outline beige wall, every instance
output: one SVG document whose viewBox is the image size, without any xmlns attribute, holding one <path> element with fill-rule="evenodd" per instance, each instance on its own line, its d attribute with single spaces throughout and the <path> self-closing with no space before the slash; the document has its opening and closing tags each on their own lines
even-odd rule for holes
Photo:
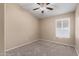
<svg viewBox="0 0 79 59">
<path fill-rule="evenodd" d="M 70 13 L 62 15 L 56 16 L 49 18 L 48 18 L 41 20 L 41 24 L 40 22 L 41 26 L 41 39 L 43 40 L 47 40 L 56 42 L 69 45 L 74 46 L 74 41 L 75 37 L 73 36 L 75 36 L 74 32 L 74 28 L 75 24 L 74 25 L 75 19 L 74 20 L 75 16 L 74 18 L 74 12 L 72 13 Z M 70 17 L 71 27 L 70 31 L 71 31 L 70 35 L 71 35 L 69 39 L 65 38 L 60 38 L 62 39 L 56 38 L 55 33 L 55 20 L 61 18 L 65 18 L 66 17 Z"/>
<path fill-rule="evenodd" d="M 5 19 L 6 25 L 6 30 L 5 28 L 6 32 L 6 49 L 9 49 L 23 44 L 26 43 L 34 41 L 38 38 L 38 32 L 39 34 L 38 28 L 39 24 L 38 26 L 38 20 L 35 18 L 30 14 L 26 11 L 24 10 L 20 7 L 18 6 L 20 5 L 14 4 L 6 4 L 6 21 Z"/>
<path fill-rule="evenodd" d="M 78 4 L 76 11 L 76 24 L 75 22 L 76 26 L 75 25 L 76 28 L 75 32 L 76 36 L 76 48 L 79 56 L 79 6 Z"/>
<path fill-rule="evenodd" d="M 1 4 L 0 2 L 0 52 L 3 52 L 4 48 L 4 4 Z"/>
</svg>

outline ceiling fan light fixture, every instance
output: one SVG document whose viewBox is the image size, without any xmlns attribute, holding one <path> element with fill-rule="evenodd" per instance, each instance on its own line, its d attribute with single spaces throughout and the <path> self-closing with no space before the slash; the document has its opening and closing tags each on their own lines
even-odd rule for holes
<svg viewBox="0 0 79 59">
<path fill-rule="evenodd" d="M 40 10 L 45 10 L 47 8 L 45 7 L 40 7 Z"/>
<path fill-rule="evenodd" d="M 53 9 L 53 8 L 49 6 L 50 7 L 46 6 L 50 4 L 51 3 L 36 3 L 41 7 L 33 9 L 34 10 L 36 10 L 40 9 L 42 14 L 43 13 L 44 13 L 46 9 L 50 11 L 54 10 Z"/>
</svg>

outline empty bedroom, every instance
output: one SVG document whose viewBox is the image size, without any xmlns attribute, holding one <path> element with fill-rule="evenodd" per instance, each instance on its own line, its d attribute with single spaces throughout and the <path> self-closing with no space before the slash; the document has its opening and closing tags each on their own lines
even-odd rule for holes
<svg viewBox="0 0 79 59">
<path fill-rule="evenodd" d="M 16 3 L 14 4 L 10 3 L 6 3 L 5 6 L 5 25 L 4 23 L 5 27 L 5 43 L 6 47 L 5 45 L 6 55 L 9 56 L 78 56 L 79 54 L 79 4 L 77 3 Z"/>
</svg>

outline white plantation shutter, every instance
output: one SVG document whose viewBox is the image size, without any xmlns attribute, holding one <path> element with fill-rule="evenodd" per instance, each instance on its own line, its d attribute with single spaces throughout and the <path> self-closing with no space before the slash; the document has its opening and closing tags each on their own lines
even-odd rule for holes
<svg viewBox="0 0 79 59">
<path fill-rule="evenodd" d="M 56 22 L 56 37 L 61 38 L 70 38 L 70 18 L 64 18 L 62 19 L 57 19 Z"/>
</svg>

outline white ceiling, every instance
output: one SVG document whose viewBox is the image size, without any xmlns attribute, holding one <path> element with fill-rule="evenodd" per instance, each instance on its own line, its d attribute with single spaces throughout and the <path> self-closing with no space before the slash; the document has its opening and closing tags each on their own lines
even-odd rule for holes
<svg viewBox="0 0 79 59">
<path fill-rule="evenodd" d="M 19 4 L 21 7 L 25 9 L 31 13 L 35 16 L 39 18 L 43 18 L 52 16 L 59 15 L 71 12 L 75 11 L 76 7 L 77 4 L 75 3 L 49 3 L 51 4 L 47 5 L 51 7 L 55 9 L 51 11 L 49 10 L 44 10 L 46 11 L 42 14 L 40 9 L 36 10 L 32 10 L 41 6 L 37 5 L 39 4 L 33 3 L 22 3 L 24 4 Z"/>
</svg>

